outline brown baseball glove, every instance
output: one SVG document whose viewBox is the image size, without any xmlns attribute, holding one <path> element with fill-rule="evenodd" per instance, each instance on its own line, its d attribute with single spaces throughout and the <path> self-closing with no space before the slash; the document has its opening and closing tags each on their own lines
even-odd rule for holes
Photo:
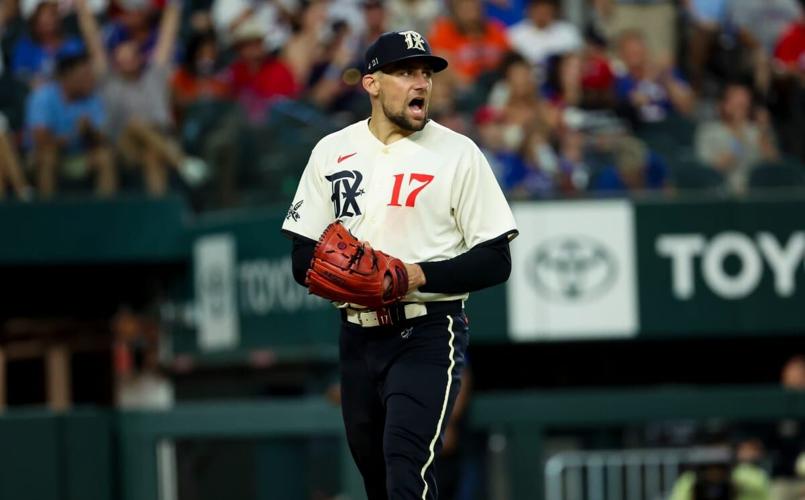
<svg viewBox="0 0 805 500">
<path fill-rule="evenodd" d="M 306 283 L 311 293 L 332 301 L 354 303 L 373 309 L 381 308 L 401 299 L 408 292 L 408 274 L 402 261 L 377 250 L 355 238 L 338 220 L 328 226 L 322 234 L 315 248 L 311 266 L 306 275 Z"/>
</svg>

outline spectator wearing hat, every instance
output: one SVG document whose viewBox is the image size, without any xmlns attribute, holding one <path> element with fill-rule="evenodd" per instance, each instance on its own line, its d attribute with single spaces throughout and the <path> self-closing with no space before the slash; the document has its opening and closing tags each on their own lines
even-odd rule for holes
<svg viewBox="0 0 805 500">
<path fill-rule="evenodd" d="M 533 65 L 543 65 L 549 56 L 579 51 L 582 47 L 582 38 L 577 28 L 571 23 L 558 18 L 558 0 L 529 0 L 526 12 L 526 18 L 508 29 L 508 38 L 514 50 L 520 53 Z"/>
<path fill-rule="evenodd" d="M 279 58 L 269 54 L 263 41 L 266 35 L 265 29 L 253 19 L 240 24 L 232 35 L 231 40 L 236 57 L 226 70 L 225 76 L 229 85 L 229 92 L 242 106 L 251 120 L 257 122 L 263 119 L 268 108 L 275 99 L 296 97 L 300 93 L 301 82 L 297 81 L 289 65 Z"/>
<path fill-rule="evenodd" d="M 584 48 L 581 53 L 581 84 L 583 91 L 583 103 L 585 108 L 592 109 L 610 109 L 614 107 L 615 101 L 614 90 L 615 74 L 607 53 L 607 43 L 603 36 L 592 27 L 585 31 L 585 41 Z"/>
<path fill-rule="evenodd" d="M 481 74 L 496 69 L 509 49 L 504 25 L 498 21 L 487 19 L 480 0 L 449 0 L 449 15 L 436 21 L 428 38 L 434 52 L 450 60 L 450 69 L 458 78 L 460 84 L 465 87 L 474 83 Z"/>
<path fill-rule="evenodd" d="M 563 114 L 568 110 L 593 110 L 612 109 L 614 105 L 614 84 L 615 78 L 606 59 L 599 56 L 587 48 L 580 53 L 570 53 L 552 56 L 547 61 L 545 80 L 541 88 L 544 97 L 555 109 L 559 113 Z"/>
<path fill-rule="evenodd" d="M 62 19 L 59 9 L 59 3 L 55 0 L 24 0 L 22 4 L 22 13 L 28 24 L 28 33 L 24 35 L 17 41 L 12 50 L 11 65 L 11 70 L 16 77 L 25 82 L 32 88 L 41 85 L 52 78 L 56 63 L 56 56 L 61 51 L 76 52 L 84 46 L 79 38 L 65 34 L 62 25 Z"/>
<path fill-rule="evenodd" d="M 58 179 L 61 173 L 71 173 L 76 176 L 91 172 L 95 175 L 96 194 L 107 196 L 117 191 L 117 176 L 110 149 L 103 131 L 106 125 L 106 114 L 88 55 L 83 51 L 75 53 L 63 51 L 57 56 L 55 81 L 41 85 L 29 95 L 26 105 L 26 131 L 36 171 L 38 194 L 43 197 L 49 197 L 55 194 Z"/>
<path fill-rule="evenodd" d="M 230 46 L 236 43 L 233 38 L 236 32 L 243 23 L 255 23 L 263 28 L 264 43 L 268 51 L 274 51 L 284 46 L 291 35 L 291 30 L 286 20 L 293 15 L 293 10 L 296 6 L 296 2 L 283 0 L 277 1 L 253 0 L 213 0 L 211 12 L 213 26 L 220 41 L 225 45 Z"/>
</svg>

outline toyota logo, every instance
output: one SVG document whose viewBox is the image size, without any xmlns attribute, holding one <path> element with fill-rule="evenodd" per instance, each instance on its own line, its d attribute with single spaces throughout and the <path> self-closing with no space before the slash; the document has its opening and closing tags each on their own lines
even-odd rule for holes
<svg viewBox="0 0 805 500">
<path fill-rule="evenodd" d="M 546 241 L 536 248 L 530 262 L 529 277 L 540 294 L 551 300 L 566 302 L 574 302 L 593 299 L 606 293 L 613 284 L 617 273 L 617 266 L 614 256 L 602 243 L 585 236 L 563 236 Z"/>
</svg>

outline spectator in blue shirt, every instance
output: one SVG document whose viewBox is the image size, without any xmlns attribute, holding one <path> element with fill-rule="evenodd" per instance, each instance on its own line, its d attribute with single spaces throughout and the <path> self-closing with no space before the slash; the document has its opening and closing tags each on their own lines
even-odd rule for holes
<svg viewBox="0 0 805 500">
<path fill-rule="evenodd" d="M 157 46 L 159 13 L 150 0 L 123 0 L 118 3 L 121 9 L 118 15 L 105 26 L 103 35 L 106 48 L 112 54 L 118 46 L 126 42 L 133 41 L 136 45 L 142 57 L 146 60 L 150 60 L 153 53 Z"/>
<path fill-rule="evenodd" d="M 52 78 L 55 67 L 56 55 L 62 51 L 77 51 L 83 47 L 81 40 L 76 37 L 64 34 L 62 27 L 62 20 L 58 8 L 58 2 L 51 0 L 41 0 L 29 14 L 29 33 L 20 38 L 14 46 L 11 59 L 11 70 L 15 76 L 29 84 L 32 88 L 41 85 Z"/>
<path fill-rule="evenodd" d="M 66 159 L 82 164 L 86 166 L 84 170 L 95 173 L 96 191 L 99 195 L 109 195 L 115 192 L 117 187 L 117 178 L 110 150 L 103 132 L 106 119 L 103 104 L 96 88 L 96 80 L 87 54 L 83 51 L 76 53 L 69 52 L 60 54 L 57 60 L 55 81 L 42 85 L 29 95 L 26 110 L 26 126 L 27 138 L 32 149 L 36 168 L 38 193 L 43 197 L 49 197 L 55 193 L 60 164 Z"/>
<path fill-rule="evenodd" d="M 664 190 L 667 186 L 668 180 L 668 167 L 660 157 L 649 150 L 643 142 L 636 138 L 629 136 L 620 139 L 616 144 L 614 150 L 614 164 L 606 167 L 592 177 L 590 191 L 605 194 L 621 195 L 632 192 Z"/>
<path fill-rule="evenodd" d="M 687 115 L 693 111 L 694 97 L 690 88 L 673 66 L 671 60 L 659 60 L 651 58 L 642 33 L 637 31 L 626 31 L 621 36 L 618 43 L 618 54 L 625 70 L 617 76 L 615 84 L 616 98 L 621 112 L 635 125 L 664 121 L 672 113 Z"/>
<path fill-rule="evenodd" d="M 526 4 L 526 0 L 488 0 L 484 2 L 484 6 L 487 17 L 499 20 L 507 26 L 512 26 L 523 20 L 525 16 Z"/>
</svg>

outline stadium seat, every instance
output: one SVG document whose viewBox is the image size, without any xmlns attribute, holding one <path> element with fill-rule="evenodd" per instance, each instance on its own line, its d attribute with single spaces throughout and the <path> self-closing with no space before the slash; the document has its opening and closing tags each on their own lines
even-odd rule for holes
<svg viewBox="0 0 805 500">
<path fill-rule="evenodd" d="M 641 125 L 636 134 L 642 139 L 648 143 L 664 140 L 671 142 L 679 146 L 692 147 L 696 124 L 687 118 L 674 114 L 670 114 L 664 121 Z"/>
<path fill-rule="evenodd" d="M 234 102 L 219 100 L 205 100 L 198 101 L 189 106 L 185 112 L 180 131 L 182 146 L 186 153 L 196 156 L 201 156 L 203 152 L 203 147 L 207 134 L 214 129 L 221 119 L 234 109 Z"/>
<path fill-rule="evenodd" d="M 714 191 L 722 189 L 724 185 L 724 178 L 722 174 L 709 166 L 693 161 L 681 161 L 673 164 L 672 171 L 673 184 L 680 190 L 709 190 Z"/>
<path fill-rule="evenodd" d="M 753 168 L 750 174 L 749 185 L 750 189 L 785 188 L 796 188 L 805 187 L 805 168 L 795 160 L 785 159 L 775 162 L 766 162 L 759 164 Z"/>
</svg>

